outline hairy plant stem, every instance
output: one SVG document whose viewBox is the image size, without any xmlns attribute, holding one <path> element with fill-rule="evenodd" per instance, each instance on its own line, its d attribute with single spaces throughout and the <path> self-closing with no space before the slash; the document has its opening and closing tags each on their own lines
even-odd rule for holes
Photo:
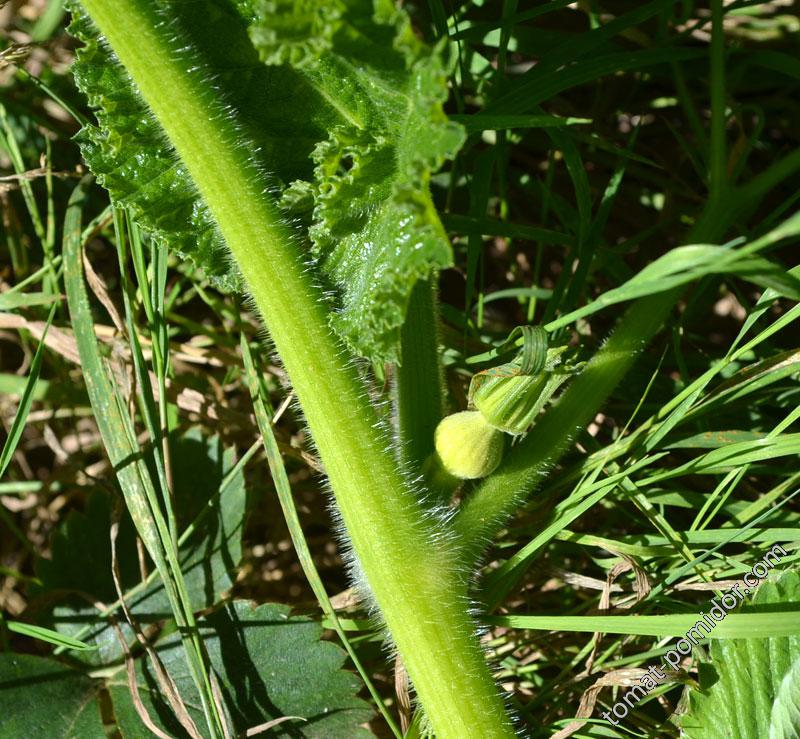
<svg viewBox="0 0 800 739">
<path fill-rule="evenodd" d="M 481 651 L 456 573 L 452 545 L 432 536 L 415 492 L 399 471 L 358 375 L 329 328 L 325 305 L 304 266 L 301 254 L 267 194 L 267 180 L 249 155 L 251 150 L 198 58 L 148 0 L 83 0 L 84 6 L 132 78 L 182 160 L 214 218 L 240 268 L 286 368 L 316 443 L 355 553 L 434 730 L 440 739 L 511 737 L 513 733 L 501 699 Z"/>
</svg>

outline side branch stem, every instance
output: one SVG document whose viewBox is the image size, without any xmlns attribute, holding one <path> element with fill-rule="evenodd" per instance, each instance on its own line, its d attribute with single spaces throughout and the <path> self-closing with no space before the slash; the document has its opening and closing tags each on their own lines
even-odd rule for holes
<svg viewBox="0 0 800 739">
<path fill-rule="evenodd" d="M 401 356 L 396 371 L 395 385 L 398 433 L 400 439 L 402 460 L 415 473 L 419 472 L 424 462 L 434 450 L 433 438 L 435 429 L 442 416 L 442 390 L 443 382 L 438 349 L 438 320 L 434 287 L 428 282 L 420 281 L 413 289 L 401 335 Z"/>
<path fill-rule="evenodd" d="M 491 541 L 497 531 L 538 485 L 547 471 L 566 452 L 574 438 L 594 417 L 601 406 L 663 323 L 681 294 L 681 289 L 674 289 L 638 301 L 628 310 L 606 343 L 563 394 L 555 406 L 542 417 L 533 430 L 507 457 L 500 469 L 485 481 L 464 503 L 455 519 L 456 530 L 461 535 L 464 559 L 470 563 L 479 559 L 486 544 Z"/>
</svg>

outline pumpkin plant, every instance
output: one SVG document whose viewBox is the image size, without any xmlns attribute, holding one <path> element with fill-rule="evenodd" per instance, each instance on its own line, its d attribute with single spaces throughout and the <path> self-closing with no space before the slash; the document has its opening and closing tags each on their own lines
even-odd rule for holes
<svg viewBox="0 0 800 739">
<path fill-rule="evenodd" d="M 513 129 L 516 103 L 473 116 L 445 113 L 458 63 L 455 46 L 422 42 L 407 11 L 390 0 L 323 0 L 317 3 L 286 0 L 71 0 L 71 32 L 79 43 L 73 73 L 96 118 L 85 122 L 78 139 L 92 175 L 111 194 L 115 232 L 122 244 L 142 239 L 194 265 L 221 291 L 242 293 L 256 308 L 310 433 L 331 494 L 354 584 L 409 678 L 420 709 L 414 731 L 427 730 L 441 739 L 512 737 L 517 733 L 515 711 L 498 682 L 479 638 L 488 611 L 513 587 L 515 559 L 504 563 L 506 578 L 476 592 L 475 577 L 488 547 L 592 421 L 681 300 L 689 283 L 725 273 L 792 300 L 800 295 L 799 280 L 763 255 L 800 231 L 799 217 L 780 218 L 744 239 L 718 246 L 777 184 L 800 168 L 798 152 L 744 184 L 736 184 L 728 158 L 722 1 L 713 0 L 710 54 L 710 134 L 707 141 L 707 196 L 681 243 L 591 301 L 514 330 L 477 358 L 468 393 L 461 403 L 446 402 L 439 329 L 438 278 L 454 261 L 453 250 L 430 187 L 443 167 L 450 168 L 472 132 Z M 227 630 L 238 619 L 287 618 L 279 606 L 250 612 L 237 605 L 199 622 L 179 559 L 179 529 L 168 497 L 158 502 L 146 482 L 147 474 L 166 475 L 156 452 L 156 473 L 128 462 L 133 448 L 106 442 L 122 426 L 131 445 L 136 439 L 121 408 L 98 410 L 114 388 L 89 384 L 88 394 L 125 493 L 125 500 L 175 616 L 177 632 L 167 646 L 172 655 L 186 654 L 190 681 L 207 723 L 202 730 L 182 716 L 182 729 L 214 737 L 229 737 L 231 720 L 221 702 L 215 648 L 204 643 L 199 623 Z M 65 226 L 64 264 L 70 313 L 76 321 L 89 315 L 80 260 L 81 208 L 91 183 L 87 179 L 75 190 Z M 628 304 L 606 340 L 589 353 L 564 331 L 603 309 Z M 533 94 L 524 113 L 554 133 L 583 206 L 579 158 L 559 130 L 569 122 L 541 113 L 532 85 L 515 94 Z M 250 349 L 241 347 L 255 409 L 279 492 L 283 480 Z M 653 2 L 614 22 L 626 29 L 664 12 L 669 3 Z M 101 376 L 104 362 L 92 337 L 77 338 L 82 362 Z M 558 84 L 567 59 L 533 75 L 539 85 Z M 154 438 L 159 438 L 159 408 L 143 408 Z M 672 50 L 652 63 L 692 58 L 695 50 Z M 584 246 L 597 236 L 580 226 L 577 265 Z M 168 346 L 157 328 L 153 335 L 153 357 Z M 595 28 L 597 43 L 617 28 Z M 155 529 L 143 526 L 139 511 L 156 520 Z M 150 383 L 146 370 L 137 367 L 139 382 Z M 375 390 L 388 373 L 392 383 Z M 518 3 L 503 3 L 513 16 Z"/>
<path fill-rule="evenodd" d="M 240 2 L 234 10 L 208 5 L 216 23 L 198 23 L 195 3 L 152 3 L 141 0 L 83 0 L 75 32 L 87 45 L 79 54 L 77 81 L 97 110 L 100 127 L 86 132 L 85 157 L 99 179 L 146 227 L 166 234 L 177 220 L 181 235 L 175 246 L 221 281 L 240 285 L 254 301 L 290 380 L 324 466 L 362 583 L 399 654 L 432 728 L 443 739 L 514 736 L 513 725 L 478 642 L 466 584 L 483 547 L 535 486 L 537 476 L 564 450 L 576 428 L 587 423 L 659 327 L 681 293 L 678 285 L 639 300 L 552 410 L 455 514 L 429 508 L 424 483 L 415 480 L 433 441 L 430 429 L 441 413 L 434 310 L 429 280 L 450 261 L 447 239 L 427 190 L 431 174 L 459 149 L 464 132 L 444 115 L 446 68 L 415 36 L 406 13 L 386 1 L 305 5 L 297 3 Z M 478 412 L 442 420 L 434 436 L 436 451 L 459 477 L 486 477 L 499 464 L 501 436 Z M 352 358 L 354 353 L 375 361 L 396 361 L 397 442 L 380 420 Z M 691 241 L 703 243 L 722 236 L 724 220 L 700 221 Z M 341 307 L 334 312 L 319 282 L 324 279 L 339 287 Z M 247 70 L 242 81 L 232 59 L 218 58 L 231 50 Z M 778 238 L 773 234 L 744 250 L 749 254 Z M 300 230 L 306 222 L 312 266 Z M 126 167 L 141 153 L 149 166 Z M 220 34 L 214 49 L 210 33 Z"/>
</svg>

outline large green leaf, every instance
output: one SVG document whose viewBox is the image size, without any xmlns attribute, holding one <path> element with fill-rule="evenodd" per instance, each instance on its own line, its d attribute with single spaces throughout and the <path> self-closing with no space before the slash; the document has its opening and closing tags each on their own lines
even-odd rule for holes
<svg viewBox="0 0 800 739">
<path fill-rule="evenodd" d="M 23 654 L 3 653 L 0 657 L 0 739 L 40 738 L 77 739 L 99 739 L 105 736 L 97 698 L 98 684 L 75 670 L 50 659 Z"/>
<path fill-rule="evenodd" d="M 241 553 L 241 539 L 246 503 L 244 477 L 240 469 L 223 486 L 223 480 L 235 466 L 233 449 L 224 450 L 218 437 L 204 438 L 198 429 L 194 429 L 171 441 L 172 468 L 176 514 L 181 532 L 192 523 L 194 531 L 180 546 L 179 557 L 189 595 L 195 610 L 214 606 L 233 584 Z M 96 651 L 80 653 L 80 659 L 96 664 L 105 664 L 121 658 L 122 652 L 117 636 L 106 619 L 100 617 L 92 602 L 112 603 L 117 598 L 112 577 L 110 540 L 111 502 L 106 494 L 98 493 L 90 498 L 85 511 L 71 513 L 53 539 L 53 558 L 37 561 L 37 573 L 47 594 L 77 594 L 59 602 L 53 611 L 53 623 L 60 632 L 72 636 L 80 634 L 83 641 L 98 647 Z M 161 580 L 155 580 L 125 597 L 132 614 L 144 625 L 170 618 L 171 610 Z M 116 546 L 122 587 L 128 592 L 140 582 L 138 560 L 133 525 L 126 513 L 121 522 Z M 131 644 L 134 637 L 123 623 L 123 629 Z M 220 499 L 212 506 L 206 505 L 218 495 Z"/>
<path fill-rule="evenodd" d="M 711 661 L 700 665 L 700 690 L 689 689 L 689 710 L 680 720 L 683 735 L 692 739 L 794 739 L 800 735 L 800 636 L 778 638 L 729 640 L 715 640 L 711 646 Z M 763 606 L 777 606 L 796 607 L 800 601 L 800 575 L 795 571 L 788 571 L 778 578 L 764 582 L 750 604 L 742 605 L 742 611 L 757 612 Z"/>
<path fill-rule="evenodd" d="M 111 569 L 110 531 L 112 499 L 104 491 L 97 491 L 89 497 L 84 510 L 71 510 L 53 537 L 51 554 L 49 558 L 40 557 L 36 563 L 36 574 L 47 592 L 59 590 L 80 592 L 104 602 L 110 602 L 116 599 Z M 138 581 L 138 569 L 135 554 L 135 531 L 129 516 L 125 514 L 120 523 L 117 545 L 120 555 L 120 573 L 123 587 L 130 587 Z"/>
<path fill-rule="evenodd" d="M 207 207 L 201 202 L 183 165 L 176 158 L 161 129 L 130 82 L 125 70 L 116 62 L 77 3 L 71 3 L 73 21 L 69 31 L 85 44 L 77 53 L 73 70 L 77 86 L 85 93 L 97 117 L 98 125 L 85 125 L 79 136 L 82 152 L 92 171 L 116 201 L 131 208 L 144 230 L 166 240 L 179 255 L 191 258 L 219 287 L 230 290 L 239 286 L 239 279 Z M 249 41 L 244 21 L 227 2 L 199 1 L 163 3 L 183 37 L 202 51 L 208 74 L 213 74 L 237 115 L 253 152 L 276 179 L 277 188 L 312 174 L 311 151 L 327 131 L 331 109 L 291 68 L 263 66 Z"/>
<path fill-rule="evenodd" d="M 447 94 L 446 70 L 440 58 L 416 38 L 407 15 L 389 0 L 311 3 L 306 0 L 237 0 L 235 8 L 225 2 L 196 1 L 163 4 L 174 24 L 201 55 L 206 71 L 218 79 L 242 132 L 242 141 L 230 145 L 246 146 L 274 178 L 275 192 L 290 219 L 307 228 L 320 279 L 333 288 L 332 323 L 353 351 L 374 360 L 396 360 L 400 329 L 414 283 L 452 262 L 452 251 L 428 192 L 431 174 L 456 152 L 463 139 L 463 128 L 447 119 L 441 105 Z M 88 125 L 80 136 L 85 159 L 114 198 L 130 206 L 145 229 L 167 239 L 176 252 L 192 257 L 222 288 L 239 285 L 208 211 L 199 200 L 183 166 L 176 161 L 157 123 L 86 21 L 78 13 L 71 29 L 85 44 L 75 64 L 76 80 L 97 112 L 99 127 Z"/>
<path fill-rule="evenodd" d="M 304 0 L 254 0 L 250 36 L 266 63 L 291 62 L 322 96 L 333 103 L 339 119 L 313 153 L 315 176 L 312 190 L 315 204 L 311 232 L 316 254 L 326 272 L 340 289 L 341 310 L 335 316 L 334 325 L 355 350 L 374 359 L 393 359 L 411 288 L 418 279 L 427 279 L 432 269 L 448 266 L 452 258 L 450 245 L 431 200 L 428 187 L 431 173 L 460 148 L 464 134 L 460 126 L 448 120 L 441 107 L 446 95 L 446 73 L 438 55 L 431 53 L 414 35 L 407 15 L 388 0 L 330 0 L 312 4 Z"/>
<path fill-rule="evenodd" d="M 337 645 L 320 640 L 322 630 L 319 624 L 304 617 L 290 616 L 288 605 L 269 604 L 256 607 L 243 601 L 234 601 L 204 618 L 199 624 L 212 666 L 218 678 L 227 709 L 238 736 L 248 729 L 285 716 L 300 717 L 275 726 L 267 736 L 308 737 L 354 739 L 370 735 L 359 726 L 372 718 L 372 711 L 364 701 L 356 697 L 360 682 L 353 674 L 340 670 L 346 655 Z M 204 722 L 196 689 L 186 670 L 179 639 L 174 635 L 157 645 L 160 659 L 173 678 L 195 724 L 203 731 Z M 136 669 L 141 699 L 153 720 L 172 736 L 183 737 L 184 733 L 164 701 L 149 663 L 138 659 Z M 123 736 L 136 736 L 140 721 L 132 706 L 125 673 L 120 673 L 107 684 Z"/>
</svg>

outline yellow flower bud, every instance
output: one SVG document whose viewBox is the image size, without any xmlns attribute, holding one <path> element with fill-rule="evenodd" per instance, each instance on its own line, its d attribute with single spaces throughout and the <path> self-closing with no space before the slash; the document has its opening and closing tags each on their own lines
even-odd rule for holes
<svg viewBox="0 0 800 739">
<path fill-rule="evenodd" d="M 502 433 L 488 424 L 479 411 L 464 411 L 446 417 L 439 424 L 435 432 L 435 447 L 442 465 L 447 472 L 460 479 L 478 479 L 491 474 L 498 466 L 502 458 L 504 442 Z"/>
</svg>

